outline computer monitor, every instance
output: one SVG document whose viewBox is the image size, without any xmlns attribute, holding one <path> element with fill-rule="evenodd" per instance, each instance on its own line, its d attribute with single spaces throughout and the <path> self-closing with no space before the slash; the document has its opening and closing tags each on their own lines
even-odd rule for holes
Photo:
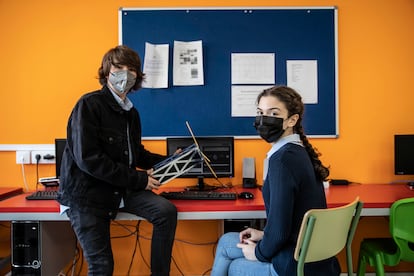
<svg viewBox="0 0 414 276">
<path fill-rule="evenodd" d="M 414 134 L 399 134 L 394 136 L 394 169 L 395 175 L 414 175 Z"/>
<path fill-rule="evenodd" d="M 195 138 L 201 150 L 210 162 L 211 170 L 204 161 L 187 172 L 179 176 L 179 178 L 198 178 L 198 183 L 194 186 L 187 187 L 187 189 L 196 190 L 204 190 L 217 188 L 217 186 L 209 186 L 204 183 L 204 178 L 216 178 L 211 169 L 212 169 L 218 178 L 223 177 L 234 177 L 234 138 L 230 136 L 213 136 L 209 137 L 197 137 Z M 177 149 L 189 146 L 195 143 L 192 137 L 169 137 L 166 139 L 167 149 L 167 154 L 172 155 Z"/>
<path fill-rule="evenodd" d="M 58 180 L 60 176 L 60 172 L 61 162 L 64 150 L 66 143 L 66 139 L 62 138 L 56 138 L 55 141 L 55 155 L 56 173 L 56 177 Z"/>
</svg>

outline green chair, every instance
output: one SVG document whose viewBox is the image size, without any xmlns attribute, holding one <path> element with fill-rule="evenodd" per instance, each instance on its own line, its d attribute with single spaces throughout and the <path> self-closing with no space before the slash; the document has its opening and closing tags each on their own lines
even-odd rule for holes
<svg viewBox="0 0 414 276">
<path fill-rule="evenodd" d="M 297 276 L 303 276 L 305 263 L 313 262 L 323 260 L 335 256 L 346 246 L 346 250 L 348 275 L 352 275 L 353 270 L 352 259 L 351 245 L 359 219 L 363 203 L 359 201 L 359 196 L 354 201 L 347 205 L 335 208 L 321 209 L 311 209 L 304 215 L 294 254 L 294 258 L 298 261 L 297 272 Z"/>
<path fill-rule="evenodd" d="M 374 266 L 377 276 L 385 275 L 384 272 L 384 265 L 391 266 L 397 266 L 401 260 L 403 261 L 414 262 L 414 198 L 405 198 L 397 201 L 393 203 L 390 210 L 389 225 L 391 238 L 370 238 L 362 240 L 360 247 L 358 265 L 358 276 L 365 275 L 366 265 Z"/>
</svg>

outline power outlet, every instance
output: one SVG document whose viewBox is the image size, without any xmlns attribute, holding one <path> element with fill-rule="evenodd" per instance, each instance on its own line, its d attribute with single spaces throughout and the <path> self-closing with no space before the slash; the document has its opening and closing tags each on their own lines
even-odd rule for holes
<svg viewBox="0 0 414 276">
<path fill-rule="evenodd" d="M 30 164 L 30 151 L 16 151 L 16 164 Z"/>
<path fill-rule="evenodd" d="M 55 159 L 55 154 L 54 150 L 33 150 L 35 151 L 31 151 L 31 163 L 34 164 L 38 163 L 39 164 L 53 164 L 56 162 Z M 39 161 L 37 161 L 36 156 L 39 155 L 40 157 Z"/>
</svg>

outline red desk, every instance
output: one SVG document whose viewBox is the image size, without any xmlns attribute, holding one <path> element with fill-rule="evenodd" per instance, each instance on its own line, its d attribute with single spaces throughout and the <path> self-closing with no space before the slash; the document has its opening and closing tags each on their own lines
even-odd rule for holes
<svg viewBox="0 0 414 276">
<path fill-rule="evenodd" d="M 21 188 L 16 188 L 4 187 L 0 187 L 0 200 L 3 200 L 16 195 L 23 193 L 23 189 Z"/>
<path fill-rule="evenodd" d="M 361 214 L 364 216 L 388 216 L 390 207 L 393 202 L 401 198 L 414 197 L 414 191 L 409 189 L 406 184 L 353 184 L 346 186 L 332 186 L 325 189 L 328 203 L 328 207 L 335 207 L 347 204 L 352 201 L 358 196 L 365 203 Z M 173 200 L 178 210 L 178 219 L 183 220 L 235 219 L 265 218 L 264 205 L 260 190 L 256 189 L 248 189 L 236 188 L 236 192 L 240 192 L 246 190 L 254 193 L 255 197 L 253 200 L 244 200 L 240 199 L 236 200 Z M 46 200 L 34 200 L 30 201 L 25 199 L 26 194 L 22 194 L 0 201 L 0 220 L 6 221 L 15 220 L 67 220 L 66 215 L 59 215 L 59 205 L 56 201 Z M 136 216 L 125 213 L 120 213 L 117 218 L 120 220 L 137 220 Z"/>
<path fill-rule="evenodd" d="M 361 214 L 363 216 L 389 216 L 389 209 L 393 202 L 403 198 L 414 197 L 414 190 L 410 190 L 406 184 L 349 184 L 351 185 L 339 186 L 330 186 L 329 188 L 325 189 L 328 206 L 332 208 L 347 204 L 352 201 L 358 196 L 364 204 Z"/>
<path fill-rule="evenodd" d="M 251 200 L 244 200 L 240 199 L 236 200 L 175 200 L 173 201 L 177 208 L 179 220 L 199 220 L 222 219 L 237 219 L 260 218 L 265 218 L 264 205 L 260 189 L 249 189 L 235 188 L 235 192 L 247 191 L 251 192 L 256 196 Z M 22 194 L 0 202 L 0 221 L 21 220 L 40 220 L 45 221 L 67 220 L 66 215 L 59 215 L 60 208 L 58 202 L 51 200 L 26 200 L 25 197 L 28 194 Z M 137 216 L 127 213 L 118 213 L 117 220 L 136 220 Z M 174 190 L 167 187 L 166 190 Z"/>
</svg>

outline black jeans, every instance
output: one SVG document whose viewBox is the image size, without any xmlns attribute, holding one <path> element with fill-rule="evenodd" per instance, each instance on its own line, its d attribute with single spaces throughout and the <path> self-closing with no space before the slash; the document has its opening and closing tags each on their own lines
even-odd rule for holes
<svg viewBox="0 0 414 276">
<path fill-rule="evenodd" d="M 168 200 L 149 191 L 131 192 L 124 200 L 125 206 L 122 211 L 128 212 L 137 215 L 146 219 L 153 224 L 153 229 L 151 247 L 151 271 L 153 276 L 160 276 L 169 275 L 172 250 L 177 222 L 177 211 L 175 206 Z M 100 217 L 71 208 L 66 211 L 81 246 L 88 265 L 88 275 L 107 276 L 113 275 L 114 264 L 110 238 L 110 219 Z"/>
</svg>

